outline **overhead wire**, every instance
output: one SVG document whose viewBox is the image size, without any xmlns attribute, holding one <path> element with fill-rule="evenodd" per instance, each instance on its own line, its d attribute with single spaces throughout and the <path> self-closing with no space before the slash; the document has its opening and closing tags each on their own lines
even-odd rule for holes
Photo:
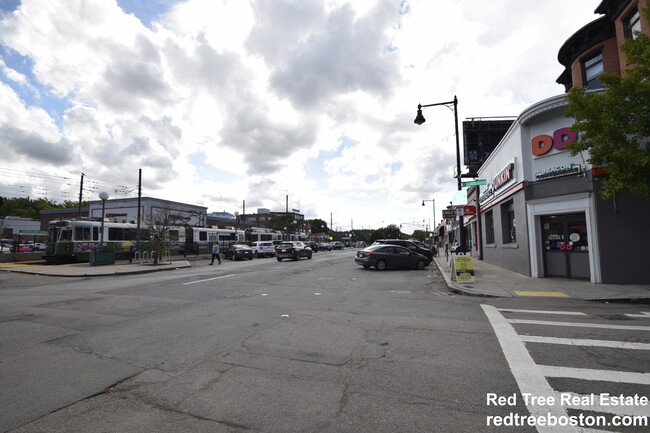
<svg viewBox="0 0 650 433">
<path fill-rule="evenodd" d="M 78 200 L 81 186 L 81 177 L 77 178 L 66 176 L 61 176 L 14 169 L 0 166 L 0 196 L 15 198 L 26 197 L 45 198 L 53 201 Z M 84 175 L 84 184 L 82 190 L 82 200 L 87 200 L 93 195 L 101 191 L 106 191 L 116 196 L 127 196 L 137 190 L 137 186 L 119 185 L 112 185 L 91 179 Z M 9 183 L 7 179 L 18 181 Z"/>
</svg>

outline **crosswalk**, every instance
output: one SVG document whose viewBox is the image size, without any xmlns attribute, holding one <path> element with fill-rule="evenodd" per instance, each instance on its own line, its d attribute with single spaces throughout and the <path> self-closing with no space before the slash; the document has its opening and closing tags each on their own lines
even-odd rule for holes
<svg viewBox="0 0 650 433">
<path fill-rule="evenodd" d="M 523 425 L 534 426 L 539 433 L 562 433 L 567 432 L 596 433 L 650 431 L 650 361 L 650 344 L 644 342 L 650 340 L 650 312 L 642 312 L 627 314 L 623 321 L 631 324 L 614 324 L 579 311 L 555 311 L 500 308 L 488 305 L 481 305 L 499 341 L 501 348 L 520 390 L 520 396 L 531 415 L 516 417 Z M 593 368 L 593 363 L 583 368 L 575 365 L 580 362 L 563 353 L 573 347 L 597 350 L 604 348 L 621 351 L 629 351 L 628 357 L 638 359 L 643 371 L 631 371 L 627 369 L 605 368 Z M 569 389 L 555 389 L 559 379 L 580 388 L 576 391 Z M 612 393 L 608 383 L 618 385 L 630 393 Z M 552 353 L 558 354 L 547 365 L 535 358 L 551 359 L 540 355 Z M 508 398 L 499 399 L 495 395 L 488 403 L 505 402 Z M 531 351 L 530 344 L 542 345 L 534 355 Z M 504 420 L 488 419 L 488 424 L 496 425 Z"/>
</svg>

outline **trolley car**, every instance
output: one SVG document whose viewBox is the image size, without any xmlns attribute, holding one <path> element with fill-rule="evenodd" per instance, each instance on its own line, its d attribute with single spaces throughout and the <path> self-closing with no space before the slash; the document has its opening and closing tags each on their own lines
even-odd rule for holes
<svg viewBox="0 0 650 433">
<path fill-rule="evenodd" d="M 48 226 L 48 244 L 46 253 L 42 258 L 51 263 L 64 263 L 89 261 L 91 252 L 101 248 L 101 234 L 102 226 L 101 221 L 85 220 L 59 220 L 51 222 Z M 167 233 L 167 247 L 170 255 L 181 255 L 205 253 L 209 253 L 213 244 L 217 242 L 223 247 L 244 241 L 244 232 L 233 229 L 226 229 L 181 226 L 170 227 Z M 124 223 L 105 222 L 103 226 L 103 239 L 104 247 L 114 250 L 117 259 L 128 259 L 136 249 L 138 229 L 136 224 Z M 145 228 L 140 227 L 140 251 L 147 251 L 152 249 L 149 231 Z"/>
</svg>

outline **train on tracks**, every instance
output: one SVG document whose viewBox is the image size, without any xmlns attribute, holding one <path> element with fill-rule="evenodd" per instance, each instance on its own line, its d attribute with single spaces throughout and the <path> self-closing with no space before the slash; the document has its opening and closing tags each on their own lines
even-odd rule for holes
<svg viewBox="0 0 650 433">
<path fill-rule="evenodd" d="M 81 220 L 54 220 L 48 226 L 48 237 L 46 253 L 43 257 L 48 263 L 65 263 L 89 261 L 92 252 L 101 249 L 113 250 L 117 259 L 129 259 L 136 253 L 138 239 L 138 226 L 133 223 L 106 222 L 102 225 L 101 221 L 80 219 Z M 242 230 L 231 228 L 198 227 L 186 226 L 173 226 L 166 230 L 165 237 L 166 248 L 170 255 L 195 255 L 209 253 L 215 241 L 223 248 L 235 243 L 281 240 L 282 233 L 271 229 L 257 228 Z M 140 251 L 151 251 L 152 245 L 149 230 L 145 227 L 140 227 Z"/>
</svg>

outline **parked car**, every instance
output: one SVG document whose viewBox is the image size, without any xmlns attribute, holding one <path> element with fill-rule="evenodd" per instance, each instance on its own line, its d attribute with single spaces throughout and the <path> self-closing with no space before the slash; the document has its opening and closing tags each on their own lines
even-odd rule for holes
<svg viewBox="0 0 650 433">
<path fill-rule="evenodd" d="M 358 251 L 355 258 L 355 262 L 367 269 L 373 267 L 379 271 L 389 268 L 406 268 L 423 269 L 430 263 L 429 259 L 425 256 L 407 248 L 396 245 L 388 244 L 377 244 Z"/>
<path fill-rule="evenodd" d="M 428 259 L 427 266 L 433 259 L 433 255 L 432 251 L 423 244 L 419 245 L 413 241 L 397 239 L 378 239 L 372 244 L 374 245 L 385 244 L 398 245 L 409 249 L 420 254 L 424 255 Z"/>
<path fill-rule="evenodd" d="M 37 251 L 46 251 L 47 249 L 47 244 L 45 243 L 35 243 L 34 246 L 34 250 Z"/>
<path fill-rule="evenodd" d="M 308 241 L 304 243 L 306 244 L 305 245 L 311 248 L 313 252 L 318 252 L 320 248 L 318 243 L 312 241 Z"/>
<path fill-rule="evenodd" d="M 235 244 L 230 246 L 225 250 L 224 255 L 224 259 L 239 260 L 247 259 L 252 260 L 254 257 L 254 250 L 247 245 L 239 244 Z"/>
<path fill-rule="evenodd" d="M 277 247 L 276 252 L 276 257 L 279 262 L 286 258 L 289 259 L 298 260 L 302 257 L 306 257 L 311 260 L 313 254 L 312 250 L 301 241 L 285 241 Z"/>
<path fill-rule="evenodd" d="M 251 247 L 254 251 L 254 255 L 257 259 L 257 257 L 262 257 L 266 256 L 273 257 L 275 256 L 276 250 L 274 244 L 270 241 L 263 241 L 261 242 L 252 242 Z"/>
<path fill-rule="evenodd" d="M 343 243 L 339 242 L 333 242 L 332 244 L 331 242 L 332 248 L 332 249 L 336 250 L 337 249 L 343 249 L 344 247 Z"/>
<path fill-rule="evenodd" d="M 332 246 L 331 244 L 327 242 L 324 242 L 319 244 L 319 249 L 324 250 L 330 251 L 332 250 Z"/>
</svg>

